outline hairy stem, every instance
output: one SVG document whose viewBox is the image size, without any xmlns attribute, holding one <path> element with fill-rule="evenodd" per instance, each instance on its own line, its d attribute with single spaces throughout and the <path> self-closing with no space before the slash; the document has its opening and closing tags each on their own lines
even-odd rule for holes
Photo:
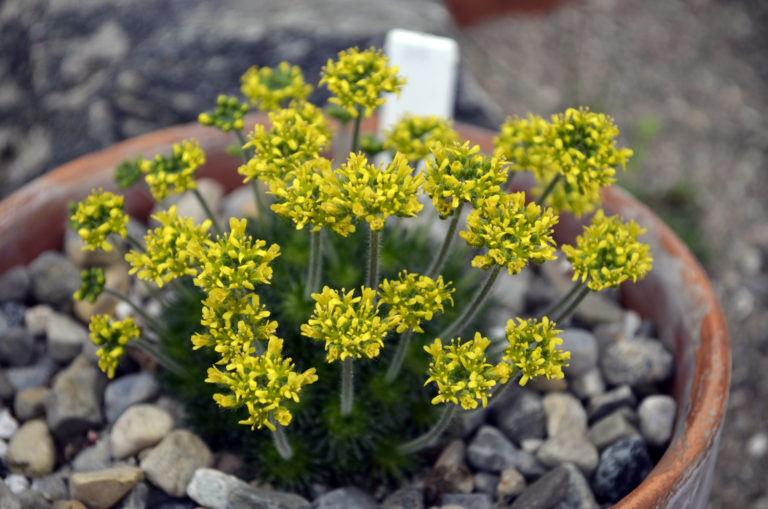
<svg viewBox="0 0 768 509">
<path fill-rule="evenodd" d="M 166 329 L 158 321 L 153 318 L 143 309 L 132 301 L 125 295 L 118 291 L 110 288 L 104 287 L 103 292 L 112 296 L 126 303 L 154 329 L 159 334 L 166 334 Z"/>
<path fill-rule="evenodd" d="M 352 137 L 351 148 L 351 153 L 356 153 L 359 147 L 359 142 L 360 128 L 362 120 L 362 109 L 359 105 L 357 108 L 357 115 L 355 118 Z"/>
<path fill-rule="evenodd" d="M 584 285 L 566 309 L 561 312 L 557 317 L 552 319 L 556 324 L 562 321 L 570 315 L 587 295 L 591 289 L 588 286 Z"/>
<path fill-rule="evenodd" d="M 281 457 L 285 460 L 290 460 L 293 456 L 293 450 L 288 441 L 282 426 L 275 423 L 274 418 L 270 412 L 269 421 L 276 427 L 272 432 L 273 440 L 276 448 Z"/>
<path fill-rule="evenodd" d="M 440 418 L 431 429 L 422 435 L 412 440 L 401 445 L 396 450 L 402 455 L 410 454 L 415 452 L 430 444 L 434 440 L 441 435 L 450 423 L 456 411 L 457 405 L 450 403 L 446 403 L 446 406 Z"/>
<path fill-rule="evenodd" d="M 455 237 L 456 232 L 461 214 L 465 203 L 463 201 L 454 212 L 454 214 L 450 221 L 448 230 L 444 239 L 437 257 L 434 259 L 426 273 L 430 277 L 434 279 L 439 275 L 447 258 L 451 246 Z"/>
<path fill-rule="evenodd" d="M 161 366 L 179 377 L 183 377 L 185 373 L 184 367 L 163 353 L 148 341 L 142 338 L 138 338 L 133 341 L 134 345 L 145 352 Z"/>
<path fill-rule="evenodd" d="M 322 230 L 314 232 L 310 232 L 310 252 L 305 291 L 305 298 L 309 299 L 311 294 L 319 291 L 319 284 L 321 279 L 322 265 L 322 241 L 321 236 Z"/>
<path fill-rule="evenodd" d="M 584 283 L 580 281 L 576 281 L 572 286 L 570 290 L 548 309 L 541 315 L 549 317 L 559 310 L 577 293 Z"/>
<path fill-rule="evenodd" d="M 484 284 L 475 294 L 471 302 L 464 310 L 461 315 L 442 331 L 437 337 L 444 339 L 452 338 L 456 334 L 460 333 L 467 324 L 473 319 L 488 296 L 495 282 L 498 277 L 503 266 L 497 264 L 490 272 Z"/>
<path fill-rule="evenodd" d="M 368 265 L 366 279 L 366 286 L 375 290 L 378 286 L 379 280 L 379 266 L 380 244 L 380 231 L 374 230 L 369 225 L 369 230 L 370 234 L 369 238 L 369 242 Z"/>
<path fill-rule="evenodd" d="M 203 208 L 206 214 L 211 221 L 218 235 L 223 235 L 223 231 L 216 218 L 206 201 L 202 195 L 196 187 L 193 191 L 194 194 Z"/>
<path fill-rule="evenodd" d="M 560 180 L 562 176 L 559 173 L 553 177 L 548 184 L 536 202 L 537 205 L 543 205 L 544 201 L 548 196 L 554 189 L 557 184 Z"/>
<path fill-rule="evenodd" d="M 348 357 L 342 361 L 342 373 L 341 396 L 341 415 L 344 416 L 348 415 L 352 411 L 354 400 L 354 367 L 352 358 Z"/>
<path fill-rule="evenodd" d="M 387 384 L 391 384 L 397 377 L 402 367 L 408 348 L 413 330 L 414 329 L 410 328 L 402 333 L 397 349 L 386 374 L 385 381 Z"/>
</svg>

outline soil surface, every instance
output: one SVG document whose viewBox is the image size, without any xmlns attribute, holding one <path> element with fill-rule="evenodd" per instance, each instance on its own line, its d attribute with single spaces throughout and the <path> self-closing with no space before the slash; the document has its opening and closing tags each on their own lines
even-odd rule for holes
<svg viewBox="0 0 768 509">
<path fill-rule="evenodd" d="M 728 415 L 713 483 L 710 508 L 768 508 L 765 474 L 768 469 L 768 254 L 768 119 L 765 114 L 768 101 L 768 3 L 761 0 L 692 0 L 650 3 L 644 0 L 573 0 L 557 10 L 531 15 L 509 13 L 460 28 L 439 1 L 315 0 L 310 13 L 302 2 L 281 0 L 169 0 L 6 0 L 0 3 L 0 197 L 57 165 L 130 136 L 196 118 L 197 113 L 211 107 L 218 92 L 235 93 L 241 73 L 251 65 L 273 65 L 284 59 L 302 65 L 311 81 L 328 57 L 350 45 L 380 44 L 388 28 L 412 28 L 458 39 L 462 62 L 456 118 L 494 128 L 508 115 L 549 114 L 582 104 L 613 115 L 624 136 L 622 142 L 637 153 L 622 182 L 680 229 L 711 275 L 723 304 L 731 333 L 733 369 Z M 313 99 L 323 100 L 322 90 Z"/>
</svg>

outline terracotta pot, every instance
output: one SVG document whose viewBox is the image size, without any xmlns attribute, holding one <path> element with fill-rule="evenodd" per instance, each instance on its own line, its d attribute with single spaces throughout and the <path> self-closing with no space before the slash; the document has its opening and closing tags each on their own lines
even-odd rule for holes
<svg viewBox="0 0 768 509">
<path fill-rule="evenodd" d="M 656 323 L 660 337 L 675 355 L 677 361 L 674 394 L 678 407 L 674 436 L 669 448 L 644 482 L 615 506 L 623 508 L 666 507 L 670 508 L 705 507 L 708 496 L 723 423 L 729 384 L 730 368 L 729 340 L 721 307 L 703 270 L 678 237 L 649 210 L 620 189 L 613 188 L 604 192 L 605 209 L 633 219 L 649 230 L 642 240 L 651 244 L 654 258 L 654 269 L 642 283 L 621 286 L 621 295 L 625 304 Z M 95 187 L 114 188 L 112 177 L 114 167 L 127 157 L 169 152 L 171 143 L 193 137 L 198 139 L 208 155 L 208 161 L 201 171 L 202 175 L 217 178 L 230 190 L 241 181 L 235 170 L 239 162 L 227 155 L 225 149 L 232 141 L 231 137 L 196 124 L 165 129 L 132 139 L 64 165 L 20 189 L 0 203 L 0 273 L 18 264 L 28 263 L 44 250 L 58 249 L 62 246 L 68 202 L 81 199 Z M 131 213 L 143 218 L 150 212 L 151 201 L 145 193 L 134 189 L 126 197 L 126 208 Z M 492 149 L 492 132 L 471 126 L 457 125 L 460 133 L 486 150 Z M 563 220 L 558 234 L 561 241 L 569 241 L 581 230 L 577 222 Z M 369 118 L 367 128 L 372 130 L 374 120 Z M 264 117 L 252 117 L 250 121 L 263 121 Z"/>
<path fill-rule="evenodd" d="M 457 24 L 461 26 L 467 26 L 491 17 L 508 14 L 540 14 L 556 8 L 571 0 L 444 0 Z"/>
</svg>

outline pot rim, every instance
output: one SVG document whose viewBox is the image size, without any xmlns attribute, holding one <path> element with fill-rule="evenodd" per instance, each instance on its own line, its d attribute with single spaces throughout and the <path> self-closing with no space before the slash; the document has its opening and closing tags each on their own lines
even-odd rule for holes
<svg viewBox="0 0 768 509">
<path fill-rule="evenodd" d="M 660 329 L 660 337 L 675 354 L 678 370 L 675 376 L 674 393 L 679 407 L 673 439 L 662 457 L 645 480 L 614 506 L 622 508 L 647 507 L 705 507 L 727 403 L 731 364 L 728 332 L 722 308 L 704 270 L 679 238 L 644 205 L 619 188 L 613 187 L 603 191 L 604 207 L 639 222 L 653 236 L 652 249 L 656 266 L 647 279 L 639 283 L 621 285 L 622 300 L 645 317 L 666 318 L 672 321 Z M 68 201 L 82 199 L 94 187 L 116 190 L 111 175 L 114 167 L 128 157 L 168 152 L 171 144 L 187 138 L 196 138 L 209 157 L 199 176 L 215 176 L 215 169 L 222 164 L 235 165 L 235 159 L 222 151 L 232 141 L 228 135 L 196 123 L 191 123 L 158 130 L 123 141 L 60 166 L 20 188 L 0 202 L 0 274 L 16 265 L 29 262 L 45 250 L 62 248 L 65 222 L 50 220 L 67 214 Z M 145 218 L 152 201 L 146 192 L 134 186 L 126 195 L 126 211 Z M 492 150 L 493 133 L 487 129 L 456 123 L 459 133 L 488 151 Z M 241 177 L 233 172 L 232 176 L 223 180 L 228 191 L 240 183 Z M 673 294 L 663 289 L 670 279 L 686 291 Z M 248 116 L 249 122 L 268 122 L 265 114 Z M 364 121 L 364 129 L 376 130 L 376 118 Z M 49 225 L 44 234 L 24 235 L 30 231 L 39 231 L 40 225 Z M 659 268 L 658 262 L 668 260 Z"/>
</svg>

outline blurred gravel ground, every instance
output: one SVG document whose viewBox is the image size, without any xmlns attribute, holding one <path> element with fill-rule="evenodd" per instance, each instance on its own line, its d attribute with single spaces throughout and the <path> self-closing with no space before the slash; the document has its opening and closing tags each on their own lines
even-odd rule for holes
<svg viewBox="0 0 768 509">
<path fill-rule="evenodd" d="M 313 0 L 311 11 L 299 0 L 166 0 L 0 0 L 0 197 L 40 173 L 77 156 L 158 127 L 191 120 L 210 105 L 219 91 L 235 92 L 240 74 L 252 64 L 273 65 L 285 58 L 304 66 L 313 77 L 330 54 L 349 45 L 380 44 L 386 28 L 403 27 L 456 37 L 464 59 L 456 118 L 495 127 L 509 114 L 548 114 L 582 104 L 614 115 L 626 143 L 638 154 L 622 182 L 640 194 L 665 197 L 654 201 L 696 246 L 721 298 L 728 319 L 732 343 L 733 371 L 728 417 L 714 480 L 710 508 L 768 508 L 768 285 L 768 121 L 765 114 L 768 97 L 768 3 L 763 0 L 577 0 L 556 11 L 536 16 L 501 16 L 464 28 L 456 27 L 437 0 L 375 2 L 371 0 Z"/>
</svg>

